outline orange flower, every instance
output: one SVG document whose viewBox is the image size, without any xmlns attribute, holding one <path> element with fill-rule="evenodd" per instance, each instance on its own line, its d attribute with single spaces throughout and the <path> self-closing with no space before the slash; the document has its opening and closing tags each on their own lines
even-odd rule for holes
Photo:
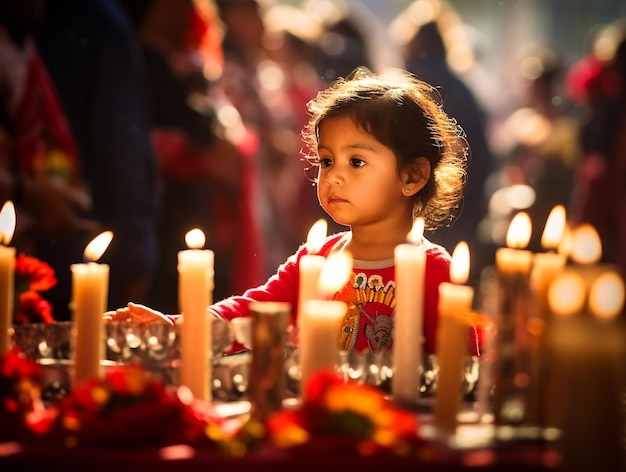
<svg viewBox="0 0 626 472">
<path fill-rule="evenodd" d="M 418 435 L 418 423 L 415 415 L 402 409 L 384 396 L 383 392 L 375 387 L 344 380 L 331 371 L 322 371 L 311 377 L 307 385 L 304 404 L 298 410 L 280 410 L 269 417 L 266 423 L 268 438 L 274 446 L 286 448 L 302 446 L 331 437 L 337 439 L 341 438 L 348 443 L 352 442 L 355 452 L 362 455 L 369 455 L 384 451 L 400 454 L 407 454 L 416 446 L 423 442 Z"/>
</svg>

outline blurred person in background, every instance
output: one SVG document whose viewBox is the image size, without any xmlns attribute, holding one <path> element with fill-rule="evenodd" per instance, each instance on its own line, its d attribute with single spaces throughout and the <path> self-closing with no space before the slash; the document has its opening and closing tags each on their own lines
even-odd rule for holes
<svg viewBox="0 0 626 472">
<path fill-rule="evenodd" d="M 253 241 L 259 229 L 252 226 L 251 204 L 245 181 L 246 171 L 237 141 L 231 132 L 233 127 L 220 122 L 219 114 L 228 104 L 217 104 L 212 97 L 214 82 L 222 72 L 223 60 L 221 41 L 222 30 L 219 23 L 215 4 L 210 0 L 129 0 L 123 2 L 136 29 L 140 41 L 148 79 L 152 141 L 156 151 L 163 188 L 163 204 L 159 220 L 159 263 L 150 295 L 151 305 L 163 310 L 178 310 L 178 277 L 177 268 L 178 252 L 187 248 L 184 237 L 189 230 L 199 227 L 206 236 L 205 246 L 214 252 L 214 298 L 220 299 L 230 295 L 242 284 L 255 283 L 260 272 L 249 260 L 258 249 Z M 244 267 L 240 262 L 244 259 L 248 261 Z"/>
<path fill-rule="evenodd" d="M 274 269 L 307 236 L 298 233 L 294 219 L 299 211 L 296 205 L 299 185 L 293 182 L 293 161 L 299 162 L 301 144 L 298 134 L 297 121 L 285 85 L 284 76 L 279 66 L 270 56 L 267 46 L 267 35 L 264 19 L 264 12 L 272 3 L 259 0 L 216 0 L 225 33 L 223 39 L 224 64 L 222 75 L 214 82 L 213 97 L 221 96 L 237 110 L 245 129 L 247 146 L 245 160 L 249 165 L 249 185 L 252 192 L 254 205 L 253 211 L 259 228 L 260 252 L 252 255 L 256 258 L 263 257 L 263 271 L 266 278 Z"/>
<path fill-rule="evenodd" d="M 118 306 L 128 300 L 146 300 L 156 265 L 157 221 L 160 197 L 156 159 L 151 145 L 144 71 L 139 45 L 130 21 L 116 0 L 55 0 L 46 3 L 43 21 L 35 37 L 42 56 L 58 91 L 81 156 L 83 178 L 94 203 L 86 217 L 97 222 L 102 230 L 111 230 L 115 236 L 100 261 L 110 265 L 109 306 Z M 69 300 L 70 271 L 68 261 L 81 263 L 86 242 L 62 249 L 57 241 L 51 240 L 45 249 L 50 257 L 58 257 L 57 274 L 64 299 L 54 308 L 65 309 Z"/>
<path fill-rule="evenodd" d="M 43 10 L 47 3 L 33 0 L 0 1 L 0 193 L 3 202 L 12 199 L 16 210 L 16 227 L 11 244 L 20 252 L 40 258 L 56 271 L 57 284 L 44 296 L 53 306 L 53 316 L 58 320 L 69 319 L 70 264 L 82 260 L 82 252 L 88 240 L 95 236 L 93 226 L 84 219 L 91 204 L 91 198 L 83 180 L 81 157 L 56 88 L 42 59 L 32 34 L 41 26 Z M 75 253 L 77 258 L 70 257 Z"/>
<path fill-rule="evenodd" d="M 560 56 L 553 48 L 543 45 L 536 45 L 524 52 L 517 63 L 516 79 L 519 85 L 518 106 L 508 115 L 495 134 L 501 161 L 497 176 L 500 187 L 505 190 L 522 190 L 529 195 L 524 208 L 511 208 L 500 215 L 507 228 L 511 218 L 516 211 L 523 210 L 531 217 L 532 231 L 529 249 L 536 252 L 542 251 L 541 238 L 550 211 L 558 204 L 568 208 L 572 195 L 575 172 L 581 158 L 580 133 L 578 120 L 564 92 L 563 79 L 564 68 Z M 498 224 L 496 220 L 490 219 L 492 224 Z M 505 243 L 503 236 L 499 244 Z"/>
<path fill-rule="evenodd" d="M 306 109 L 307 103 L 326 87 L 326 83 L 320 75 L 320 58 L 325 55 L 318 43 L 324 31 L 323 24 L 312 14 L 302 8 L 285 4 L 276 4 L 267 9 L 264 14 L 264 22 L 266 26 L 268 57 L 276 64 L 277 78 L 289 101 L 287 128 L 284 129 L 285 137 L 293 142 L 292 158 L 287 163 L 291 177 L 292 189 L 290 194 L 294 196 L 291 200 L 293 220 L 293 228 L 300 242 L 304 241 L 312 225 L 320 218 L 328 219 L 326 214 L 319 203 L 315 191 L 315 177 L 309 175 L 314 169 L 305 165 L 303 157 L 296 159 L 302 145 L 300 132 L 308 121 L 309 115 Z M 340 231 L 341 227 L 332 220 L 328 222 L 329 232 Z M 303 179 L 303 173 L 307 178 Z"/>
<path fill-rule="evenodd" d="M 429 2 L 418 0 L 405 9 L 392 23 L 395 38 L 401 48 L 406 69 L 436 87 L 442 98 L 444 110 L 456 119 L 463 130 L 471 150 L 469 158 L 463 201 L 446 225 L 433 232 L 429 237 L 433 241 L 444 246 L 451 252 L 460 241 L 466 241 L 472 253 L 472 270 L 469 283 L 478 289 L 482 269 L 492 264 L 493 252 L 489 244 L 485 244 L 478 233 L 480 223 L 487 213 L 487 198 L 485 192 L 485 183 L 495 164 L 487 133 L 488 117 L 472 90 L 450 64 L 450 49 L 458 49 L 457 45 L 451 42 L 450 37 L 458 38 L 462 22 L 450 5 L 442 2 Z"/>
<path fill-rule="evenodd" d="M 626 19 L 621 18 L 612 23 L 595 28 L 589 52 L 572 65 L 567 74 L 567 89 L 571 98 L 580 107 L 582 114 L 581 143 L 583 155 L 577 171 L 573 196 L 570 208 L 570 224 L 590 223 L 597 229 L 602 242 L 602 261 L 617 264 L 621 267 L 622 274 L 626 274 Z"/>
</svg>

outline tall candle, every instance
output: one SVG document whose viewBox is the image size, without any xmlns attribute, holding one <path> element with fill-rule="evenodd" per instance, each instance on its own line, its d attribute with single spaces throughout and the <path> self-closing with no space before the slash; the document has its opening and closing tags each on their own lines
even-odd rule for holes
<svg viewBox="0 0 626 472">
<path fill-rule="evenodd" d="M 102 316 L 107 310 L 107 304 L 109 280 L 109 265 L 96 263 L 108 247 L 113 237 L 113 232 L 105 231 L 92 240 L 85 249 L 83 257 L 90 262 L 72 264 L 70 268 L 72 275 L 72 299 L 71 303 L 73 322 L 73 337 L 74 341 L 73 352 L 74 367 L 73 372 L 73 388 L 89 378 L 102 376 L 101 361 L 104 357 L 104 332 L 102 320 Z"/>
<path fill-rule="evenodd" d="M 341 301 L 329 300 L 335 293 L 343 288 L 348 281 L 352 271 L 352 258 L 349 251 L 332 252 L 325 261 L 319 276 L 317 291 L 322 299 L 305 300 L 302 305 L 299 339 L 299 361 L 301 373 L 301 394 L 305 395 L 306 387 L 312 374 L 323 369 L 335 369 L 339 357 L 338 340 L 341 320 L 347 311 L 347 304 Z"/>
<path fill-rule="evenodd" d="M 450 271 L 451 283 L 444 282 L 439 285 L 439 303 L 438 308 L 439 318 L 437 334 L 437 363 L 439 367 L 434 406 L 434 424 L 438 432 L 444 435 L 455 433 L 457 424 L 457 415 L 460 402 L 463 366 L 463 362 L 467 354 L 467 337 L 469 317 L 472 307 L 474 292 L 473 288 L 462 284 L 467 282 L 469 274 L 469 249 L 467 243 L 463 241 L 458 243 L 453 253 Z"/>
<path fill-rule="evenodd" d="M 562 430 L 558 445 L 562 458 L 561 469 L 566 470 L 623 470 L 624 462 L 622 438 L 624 429 L 623 396 L 625 381 L 626 340 L 623 320 L 619 319 L 624 303 L 624 287 L 622 277 L 615 271 L 608 271 L 599 276 L 588 289 L 579 272 L 570 267 L 552 283 L 550 290 L 551 307 L 555 314 L 550 335 L 551 359 L 556 388 L 551 392 L 551 403 L 556 411 L 556 425 Z"/>
<path fill-rule="evenodd" d="M 180 367 L 180 384 L 188 387 L 196 399 L 207 401 L 212 400 L 211 377 L 211 329 L 212 325 L 207 308 L 212 302 L 212 298 L 214 274 L 214 254 L 212 250 L 201 249 L 205 243 L 205 234 L 199 229 L 193 229 L 187 233 L 185 239 L 189 249 L 178 252 L 179 296 L 179 307 L 182 315 Z"/>
<path fill-rule="evenodd" d="M 545 400 L 547 388 L 551 386 L 551 376 L 547 369 L 545 361 L 545 353 L 546 332 L 550 316 L 550 309 L 548 303 L 548 288 L 550 284 L 562 271 L 566 263 L 566 254 L 556 252 L 562 242 L 566 223 L 565 207 L 561 205 L 556 205 L 549 214 L 541 239 L 541 245 L 547 252 L 534 254 L 530 276 L 530 286 L 532 302 L 527 328 L 529 340 L 529 384 L 527 392 L 525 423 L 534 426 L 548 426 L 548 421 Z"/>
<path fill-rule="evenodd" d="M 493 375 L 494 388 L 493 411 L 496 424 L 510 424 L 523 422 L 526 408 L 523 399 L 528 383 L 528 341 L 527 328 L 529 304 L 529 276 L 532 260 L 532 252 L 523 248 L 529 244 L 531 233 L 531 221 L 527 213 L 519 212 L 513 217 L 507 232 L 507 247 L 497 249 L 496 256 L 497 291 L 496 325 L 497 329 L 496 340 L 497 360 Z"/>
<path fill-rule="evenodd" d="M 0 212 L 0 323 L 0 356 L 11 347 L 11 339 L 10 335 L 13 322 L 14 300 L 14 282 L 15 248 L 6 246 L 11 242 L 15 228 L 16 219 L 14 206 L 12 201 L 6 201 Z"/>
<path fill-rule="evenodd" d="M 304 301 L 319 298 L 318 289 L 318 281 L 326 257 L 317 254 L 322 247 L 327 235 L 327 221 L 323 218 L 316 221 L 309 231 L 306 244 L 307 253 L 300 258 L 299 265 L 299 282 L 298 305 L 298 312 L 302 313 L 302 305 Z M 300 316 L 298 319 L 297 333 L 300 329 Z"/>
<path fill-rule="evenodd" d="M 424 247 L 421 243 L 424 227 L 424 218 L 418 218 L 414 224 L 409 236 L 410 243 L 404 243 L 397 246 L 394 252 L 396 287 L 396 305 L 394 319 L 392 352 L 393 356 L 393 370 L 391 386 L 394 399 L 399 402 L 410 403 L 417 402 L 421 385 L 422 354 L 423 346 L 423 310 L 426 255 Z"/>
<path fill-rule="evenodd" d="M 340 328 L 341 320 L 347 311 L 346 302 L 330 300 L 306 300 L 302 306 L 303 310 L 301 314 L 303 327 L 299 343 L 299 360 L 301 372 L 301 396 L 305 396 L 308 383 L 311 375 L 321 370 L 331 370 L 335 368 L 338 360 L 339 354 L 337 342 L 337 334 Z"/>
</svg>

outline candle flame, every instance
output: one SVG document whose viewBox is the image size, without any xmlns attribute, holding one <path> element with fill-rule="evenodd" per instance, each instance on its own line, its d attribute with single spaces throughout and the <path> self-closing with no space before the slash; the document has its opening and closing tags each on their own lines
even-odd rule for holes
<svg viewBox="0 0 626 472">
<path fill-rule="evenodd" d="M 557 249 L 562 239 L 565 231 L 566 221 L 566 213 L 564 205 L 556 205 L 551 211 L 547 219 L 543 234 L 541 240 L 542 247 L 546 249 Z"/>
<path fill-rule="evenodd" d="M 352 273 L 353 263 L 352 255 L 349 251 L 345 250 L 344 251 L 334 252 L 327 257 L 320 273 L 318 281 L 318 288 L 321 294 L 327 295 L 331 295 L 341 290 L 347 283 Z"/>
<path fill-rule="evenodd" d="M 110 231 L 105 231 L 100 234 L 93 239 L 86 247 L 84 251 L 84 258 L 94 262 L 98 260 L 107 249 L 113 237 L 113 233 Z"/>
<path fill-rule="evenodd" d="M 601 240 L 595 228 L 590 224 L 584 223 L 573 230 L 571 237 L 571 252 L 570 256 L 574 262 L 581 264 L 592 264 L 600 260 L 602 249 Z"/>
<path fill-rule="evenodd" d="M 408 241 L 414 244 L 421 244 L 425 226 L 425 221 L 423 217 L 417 217 L 414 222 L 412 228 L 407 237 Z"/>
<path fill-rule="evenodd" d="M 450 278 L 453 283 L 462 284 L 466 283 L 469 277 L 470 263 L 470 257 L 469 246 L 464 240 L 458 243 L 453 252 L 452 259 L 450 266 Z"/>
<path fill-rule="evenodd" d="M 204 247 L 206 240 L 204 232 L 200 228 L 196 228 L 187 232 L 185 236 L 185 241 L 188 248 L 193 249 L 199 249 Z"/>
<path fill-rule="evenodd" d="M 550 285 L 548 289 L 548 302 L 551 310 L 554 314 L 562 316 L 567 316 L 575 314 L 582 310 L 585 300 L 585 293 L 586 291 L 584 282 L 580 276 L 573 272 L 566 272 L 556 277 Z"/>
<path fill-rule="evenodd" d="M 308 233 L 307 238 L 306 246 L 308 254 L 316 254 L 321 250 L 327 236 L 327 222 L 324 218 L 320 218 L 313 224 Z"/>
<path fill-rule="evenodd" d="M 596 279 L 592 285 L 589 295 L 589 307 L 592 314 L 597 317 L 603 319 L 610 319 L 614 318 L 621 313 L 624 304 L 625 292 L 623 280 L 615 271 L 607 271 Z"/>
<path fill-rule="evenodd" d="M 0 243 L 7 245 L 11 242 L 15 230 L 16 222 L 16 217 L 14 205 L 12 201 L 8 199 L 4 204 L 0 213 Z"/>
<path fill-rule="evenodd" d="M 526 247 L 530 240 L 532 229 L 532 224 L 529 215 L 525 212 L 518 212 L 513 218 L 509 226 L 506 237 L 506 243 L 508 247 L 521 249 Z"/>
<path fill-rule="evenodd" d="M 572 245 L 572 230 L 566 222 L 564 229 L 563 235 L 560 241 L 557 249 L 557 253 L 566 256 L 564 257 L 569 257 L 571 253 Z"/>
</svg>

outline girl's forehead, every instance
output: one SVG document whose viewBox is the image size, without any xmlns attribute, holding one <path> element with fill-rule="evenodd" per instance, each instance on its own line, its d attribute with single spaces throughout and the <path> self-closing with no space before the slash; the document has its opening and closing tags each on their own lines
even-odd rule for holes
<svg viewBox="0 0 626 472">
<path fill-rule="evenodd" d="M 340 138 L 342 140 L 357 136 L 362 138 L 364 137 L 375 140 L 374 136 L 356 122 L 352 116 L 348 114 L 329 117 L 322 120 L 319 125 L 318 140 L 319 141 L 326 137 Z"/>
</svg>

